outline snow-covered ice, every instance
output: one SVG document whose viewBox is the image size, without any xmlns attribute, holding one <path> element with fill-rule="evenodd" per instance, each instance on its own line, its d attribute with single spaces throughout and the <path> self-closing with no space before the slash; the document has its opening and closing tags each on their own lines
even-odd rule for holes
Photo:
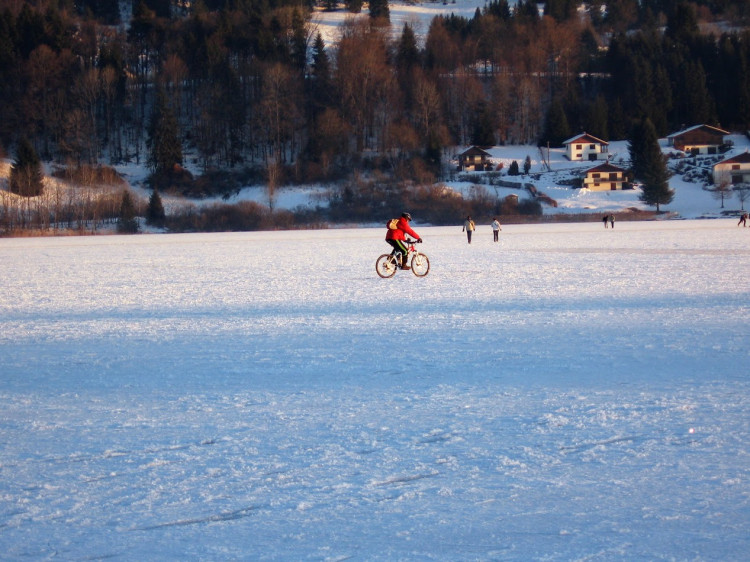
<svg viewBox="0 0 750 562">
<path fill-rule="evenodd" d="M 424 280 L 402 271 L 388 281 L 375 275 L 374 259 L 386 250 L 382 229 L 3 239 L 0 246 L 0 559 L 21 559 L 512 560 L 744 560 L 750 550 L 750 410 L 748 298 L 750 294 L 750 231 L 728 219 L 616 223 L 614 231 L 598 223 L 504 226 L 499 244 L 493 244 L 489 225 L 480 225 L 470 246 L 458 227 L 416 227 L 433 268 Z"/>
</svg>

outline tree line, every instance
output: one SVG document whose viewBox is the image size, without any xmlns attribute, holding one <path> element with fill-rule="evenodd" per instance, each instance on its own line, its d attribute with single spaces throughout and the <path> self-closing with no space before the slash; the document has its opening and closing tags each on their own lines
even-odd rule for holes
<svg viewBox="0 0 750 562">
<path fill-rule="evenodd" d="M 746 28 L 750 11 L 744 0 L 594 0 L 584 5 L 576 0 L 547 0 L 542 8 L 533 0 L 491 0 L 470 18 L 450 15 L 433 18 L 422 42 L 408 23 L 399 30 L 391 30 L 387 0 L 372 0 L 368 16 L 347 20 L 335 44 L 327 45 L 314 25 L 312 0 L 137 0 L 124 13 L 118 0 L 0 0 L 0 146 L 13 153 L 28 143 L 43 159 L 75 168 L 132 162 L 149 166 L 153 187 L 198 196 L 230 192 L 243 182 L 263 183 L 272 188 L 285 183 L 342 180 L 358 185 L 357 173 L 370 172 L 423 186 L 443 177 L 450 146 L 528 143 L 557 145 L 582 130 L 605 140 L 625 139 L 647 118 L 660 136 L 686 125 L 704 123 L 746 131 L 750 117 L 750 33 Z M 320 8 L 361 11 L 362 2 L 322 0 Z M 186 166 L 200 170 L 199 178 L 187 172 Z"/>
</svg>

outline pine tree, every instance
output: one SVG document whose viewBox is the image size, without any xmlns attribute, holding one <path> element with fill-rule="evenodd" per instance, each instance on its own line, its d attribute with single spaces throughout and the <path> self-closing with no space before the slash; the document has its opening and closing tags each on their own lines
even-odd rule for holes
<svg viewBox="0 0 750 562">
<path fill-rule="evenodd" d="M 163 226 L 166 218 L 165 212 L 161 198 L 158 190 L 155 187 L 149 199 L 149 202 L 146 214 L 146 224 L 159 227 Z"/>
<path fill-rule="evenodd" d="M 118 227 L 119 232 L 128 234 L 137 233 L 139 229 L 139 225 L 136 216 L 136 211 L 130 190 L 126 189 L 123 191 L 120 208 L 120 213 Z"/>
<path fill-rule="evenodd" d="M 660 206 L 670 203 L 674 196 L 674 191 L 670 189 L 668 181 L 670 177 L 665 158 L 659 145 L 656 130 L 652 122 L 647 118 L 639 122 L 634 129 L 629 145 L 632 169 L 635 177 L 642 180 L 642 192 L 639 199 L 647 204 L 656 206 L 658 212 L 660 212 Z"/>
<path fill-rule="evenodd" d="M 634 176 L 639 179 L 643 179 L 646 171 L 653 162 L 654 158 L 655 150 L 659 149 L 658 144 L 658 137 L 654 125 L 648 118 L 644 118 L 636 123 L 632 130 L 628 144 L 631 160 L 631 166 Z"/>
<path fill-rule="evenodd" d="M 562 103 L 556 98 L 551 104 L 546 114 L 544 133 L 540 139 L 539 146 L 546 146 L 549 142 L 549 145 L 556 147 L 562 146 L 563 142 L 571 136 L 570 127 Z"/>
<path fill-rule="evenodd" d="M 660 212 L 660 205 L 664 205 L 669 204 L 673 199 L 675 191 L 669 187 L 668 181 L 671 175 L 667 168 L 665 159 L 661 155 L 661 162 L 653 165 L 645 174 L 642 186 L 642 192 L 640 196 L 640 200 L 647 204 L 656 206 L 657 213 Z"/>
<path fill-rule="evenodd" d="M 318 31 L 313 44 L 311 70 L 309 78 L 311 97 L 310 101 L 313 113 L 316 115 L 326 107 L 332 104 L 334 87 L 332 79 L 331 64 L 325 49 L 325 44 L 321 34 Z"/>
<path fill-rule="evenodd" d="M 360 13 L 363 5 L 363 0 L 345 0 L 345 4 L 349 12 L 354 13 Z"/>
<path fill-rule="evenodd" d="M 609 105 L 608 114 L 608 139 L 623 139 L 627 137 L 628 131 L 628 127 L 620 98 L 618 97 Z"/>
<path fill-rule="evenodd" d="M 425 159 L 428 164 L 437 177 L 440 175 L 442 151 L 442 143 L 439 135 L 434 131 L 429 131 L 427 139 L 427 145 L 425 151 Z"/>
<path fill-rule="evenodd" d="M 411 25 L 407 21 L 403 27 L 402 33 L 398 41 L 395 60 L 396 64 L 400 71 L 410 71 L 413 67 L 419 63 L 419 51 L 415 34 Z"/>
<path fill-rule="evenodd" d="M 159 88 L 156 97 L 156 103 L 149 123 L 147 144 L 149 151 L 147 165 L 157 176 L 170 171 L 174 168 L 175 164 L 182 165 L 182 149 L 179 137 L 178 124 L 173 112 L 168 106 L 163 88 Z"/>
<path fill-rule="evenodd" d="M 390 22 L 390 14 L 389 9 L 388 0 L 369 0 L 369 14 L 371 19 L 386 22 Z"/>
<path fill-rule="evenodd" d="M 508 175 L 512 176 L 516 176 L 519 175 L 519 166 L 517 161 L 513 160 L 509 166 Z"/>
<path fill-rule="evenodd" d="M 511 17 L 511 12 L 509 4 L 507 0 L 492 0 L 487 4 L 485 6 L 483 12 L 487 15 L 493 15 L 503 21 L 509 21 Z"/>
<path fill-rule="evenodd" d="M 489 107 L 486 103 L 482 102 L 478 105 L 474 118 L 474 124 L 472 132 L 472 144 L 479 146 L 492 146 L 495 144 L 494 131 L 494 115 Z"/>
<path fill-rule="evenodd" d="M 587 107 L 585 121 L 586 123 L 585 130 L 597 137 L 604 140 L 609 140 L 608 117 L 609 111 L 604 96 L 600 95 Z"/>
<path fill-rule="evenodd" d="M 528 154 L 525 160 L 523 168 L 524 172 L 525 175 L 529 173 L 532 165 L 530 156 Z"/>
<path fill-rule="evenodd" d="M 27 197 L 33 197 L 43 194 L 43 177 L 40 160 L 35 150 L 29 141 L 24 138 L 19 143 L 16 158 L 11 167 L 9 180 L 11 192 Z"/>
<path fill-rule="evenodd" d="M 298 9 L 295 8 L 292 15 L 292 29 L 291 50 L 292 58 L 294 66 L 304 73 L 307 61 L 307 34 L 304 20 Z"/>
</svg>

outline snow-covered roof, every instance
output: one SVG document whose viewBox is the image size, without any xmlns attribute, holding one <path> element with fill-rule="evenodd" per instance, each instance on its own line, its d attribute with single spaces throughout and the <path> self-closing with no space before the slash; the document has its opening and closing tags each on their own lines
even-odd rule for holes
<svg viewBox="0 0 750 562">
<path fill-rule="evenodd" d="M 716 165 L 727 164 L 732 164 L 736 163 L 739 164 L 746 163 L 750 163 L 750 152 L 745 152 L 741 153 L 720 162 Z"/>
<path fill-rule="evenodd" d="M 582 133 L 567 140 L 562 143 L 565 145 L 571 144 L 576 142 L 591 143 L 596 143 L 606 145 L 610 144 L 606 141 L 605 141 L 587 133 Z"/>
<path fill-rule="evenodd" d="M 593 168 L 587 170 L 587 174 L 597 172 L 624 172 L 624 169 L 613 165 L 607 162 Z"/>
<path fill-rule="evenodd" d="M 491 157 L 490 153 L 483 149 L 477 146 L 472 146 L 459 154 L 460 156 L 478 154 L 487 157 Z"/>
<path fill-rule="evenodd" d="M 703 129 L 723 135 L 729 135 L 730 132 L 708 125 L 700 124 L 682 130 L 667 136 L 669 137 L 666 138 L 671 139 L 677 137 L 689 132 L 696 130 Z"/>
</svg>

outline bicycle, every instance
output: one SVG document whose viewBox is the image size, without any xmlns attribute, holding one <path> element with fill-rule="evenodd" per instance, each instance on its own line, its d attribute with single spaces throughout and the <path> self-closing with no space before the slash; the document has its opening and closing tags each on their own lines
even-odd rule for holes
<svg viewBox="0 0 750 562">
<path fill-rule="evenodd" d="M 418 277 L 423 277 L 428 274 L 430 267 L 430 263 L 428 257 L 424 254 L 417 251 L 414 245 L 417 241 L 408 239 L 404 241 L 408 244 L 408 253 L 405 259 L 407 263 L 410 263 L 411 270 L 414 275 Z M 378 257 L 376 261 L 376 271 L 379 276 L 383 278 L 389 278 L 393 277 L 398 269 L 400 269 L 398 255 L 395 249 L 389 254 L 384 254 Z"/>
</svg>

